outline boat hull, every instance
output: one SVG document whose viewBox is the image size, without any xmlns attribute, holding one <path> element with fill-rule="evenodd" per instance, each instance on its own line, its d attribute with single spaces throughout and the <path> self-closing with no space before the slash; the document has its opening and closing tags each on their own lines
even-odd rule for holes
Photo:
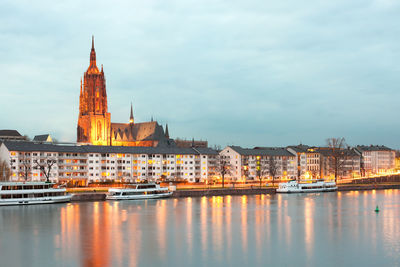
<svg viewBox="0 0 400 267">
<path fill-rule="evenodd" d="M 29 205 L 46 204 L 61 203 L 70 202 L 72 197 L 71 195 L 68 195 L 64 196 L 47 197 L 39 198 L 31 198 L 11 199 L 0 199 L 0 206 L 24 205 Z"/>
<path fill-rule="evenodd" d="M 152 199 L 167 198 L 171 196 L 172 194 L 172 192 L 166 192 L 168 193 L 152 194 L 134 195 L 107 195 L 106 198 L 108 200 L 137 200 Z"/>
<path fill-rule="evenodd" d="M 316 189 L 277 189 L 276 192 L 279 193 L 305 193 L 322 192 L 332 192 L 337 190 L 337 187 L 333 188 L 329 188 L 323 189 L 320 188 Z"/>
</svg>

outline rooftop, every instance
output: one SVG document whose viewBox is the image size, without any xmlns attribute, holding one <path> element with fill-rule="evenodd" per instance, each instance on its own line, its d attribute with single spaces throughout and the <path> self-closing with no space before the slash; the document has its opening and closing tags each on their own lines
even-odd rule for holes
<svg viewBox="0 0 400 267">
<path fill-rule="evenodd" d="M 0 130 L 0 136 L 8 136 L 21 137 L 22 135 L 16 130 Z"/>
<path fill-rule="evenodd" d="M 4 146 L 6 146 L 9 151 L 34 152 L 52 152 L 87 153 L 115 153 L 138 154 L 195 154 L 193 155 L 202 154 L 217 154 L 217 152 L 210 148 L 195 148 L 197 149 L 191 148 L 167 147 L 169 146 L 161 147 L 144 147 L 122 146 L 112 146 L 76 145 L 65 145 L 47 144 L 28 142 L 4 141 Z"/>
<path fill-rule="evenodd" d="M 295 156 L 285 148 L 281 147 L 256 147 L 252 149 L 248 148 L 243 148 L 239 146 L 229 146 L 238 153 L 242 155 L 267 156 Z"/>
<path fill-rule="evenodd" d="M 372 145 L 368 146 L 360 145 L 356 147 L 357 150 L 362 151 L 392 151 L 394 150 L 383 145 L 379 146 L 380 145 Z"/>
</svg>

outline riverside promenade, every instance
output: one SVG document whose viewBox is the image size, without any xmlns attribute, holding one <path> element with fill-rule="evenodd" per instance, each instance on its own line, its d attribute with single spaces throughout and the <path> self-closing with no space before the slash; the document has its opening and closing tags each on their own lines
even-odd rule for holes
<svg viewBox="0 0 400 267">
<path fill-rule="evenodd" d="M 213 187 L 209 188 L 187 188 L 175 190 L 172 196 L 174 198 L 194 197 L 213 196 L 238 195 L 248 195 L 271 194 L 276 194 L 277 185 L 273 186 L 264 186 L 260 187 L 255 185 L 249 187 L 241 188 L 228 187 L 222 188 Z M 370 178 L 353 180 L 352 182 L 344 183 L 338 183 L 338 191 L 348 191 L 371 190 L 400 189 L 400 175 L 387 176 Z M 80 191 L 68 190 L 74 194 L 71 201 L 104 201 L 107 193 L 107 188 L 96 189 L 90 188 L 84 188 Z"/>
</svg>

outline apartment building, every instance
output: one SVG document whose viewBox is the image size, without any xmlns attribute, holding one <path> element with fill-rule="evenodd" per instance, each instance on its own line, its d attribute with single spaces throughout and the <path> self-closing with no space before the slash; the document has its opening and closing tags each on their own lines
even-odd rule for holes
<svg viewBox="0 0 400 267">
<path fill-rule="evenodd" d="M 361 159 L 360 155 L 356 150 L 351 148 L 338 150 L 336 152 L 330 148 L 326 147 L 312 147 L 305 145 L 300 145 L 296 146 L 289 146 L 287 149 L 291 152 L 297 154 L 297 174 L 300 179 L 310 179 L 331 178 L 335 178 L 335 172 L 338 177 L 347 178 L 359 176 L 361 172 L 360 171 Z M 336 154 L 339 150 L 341 153 Z"/>
<path fill-rule="evenodd" d="M 366 146 L 361 145 L 356 147 L 356 149 L 361 155 L 361 170 L 364 176 L 366 175 L 386 173 L 386 172 L 394 170 L 395 166 L 395 155 L 396 151 L 392 149 L 385 146 L 374 145 Z"/>
<path fill-rule="evenodd" d="M 50 166 L 49 179 L 55 182 L 72 182 L 83 186 L 89 182 L 110 181 L 122 181 L 131 182 L 144 180 L 173 179 L 191 182 L 199 182 L 211 179 L 215 172 L 218 154 L 215 150 L 208 148 L 151 147 L 132 147 L 122 146 L 60 145 L 29 142 L 20 142 L 6 141 L 0 147 L 0 160 L 6 160 L 12 172 L 11 180 L 21 180 L 26 179 L 36 181 L 45 179 L 44 173 L 37 168 L 38 164 L 46 165 L 46 172 Z"/>
<path fill-rule="evenodd" d="M 228 146 L 220 152 L 220 156 L 226 159 L 229 163 L 230 170 L 226 178 L 236 181 L 257 180 L 259 175 L 264 178 L 270 178 L 274 175 L 276 179 L 283 178 L 293 179 L 297 177 L 297 163 L 296 154 L 289 152 L 286 148 L 276 147 L 258 147 L 251 149 L 238 146 Z M 271 173 L 274 169 L 275 175 Z"/>
</svg>

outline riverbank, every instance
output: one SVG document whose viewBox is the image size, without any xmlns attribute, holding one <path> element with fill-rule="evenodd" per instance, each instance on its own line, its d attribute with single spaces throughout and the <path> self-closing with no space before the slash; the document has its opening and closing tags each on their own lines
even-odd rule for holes
<svg viewBox="0 0 400 267">
<path fill-rule="evenodd" d="M 370 190 L 375 190 L 394 189 L 400 189 L 400 183 L 383 183 L 381 184 L 349 184 L 339 185 L 338 187 L 338 191 L 351 191 Z"/>
<path fill-rule="evenodd" d="M 214 196 L 237 195 L 248 195 L 271 194 L 276 194 L 276 188 L 268 187 L 264 187 L 262 188 L 234 188 L 206 189 L 184 190 L 180 190 L 174 191 L 172 197 L 175 198 L 193 197 Z M 396 189 L 400 189 L 400 183 L 383 183 L 381 184 L 346 184 L 338 186 L 338 191 L 350 191 L 373 190 Z M 88 201 L 104 201 L 106 198 L 106 192 L 87 192 L 83 191 L 74 193 L 71 201 L 75 202 Z"/>
</svg>

